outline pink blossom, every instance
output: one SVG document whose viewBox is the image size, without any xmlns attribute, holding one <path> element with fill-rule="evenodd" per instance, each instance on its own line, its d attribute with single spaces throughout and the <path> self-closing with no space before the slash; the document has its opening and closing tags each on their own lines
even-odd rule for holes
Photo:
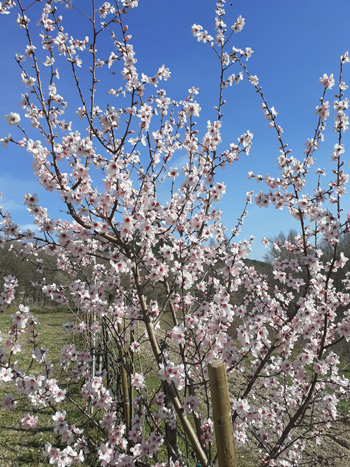
<svg viewBox="0 0 350 467">
<path fill-rule="evenodd" d="M 323 76 L 319 79 L 320 83 L 318 84 L 322 85 L 327 89 L 332 89 L 333 85 L 334 87 L 335 81 L 333 75 L 334 74 L 332 74 L 328 76 L 327 74 L 323 74 Z"/>
<path fill-rule="evenodd" d="M 21 421 L 23 427 L 27 430 L 35 428 L 38 422 L 38 417 L 36 417 L 30 414 L 27 414 Z"/>
<path fill-rule="evenodd" d="M 135 373 L 135 374 L 131 376 L 131 382 L 133 386 L 139 389 L 144 388 L 145 386 L 145 379 L 143 375 L 138 373 Z"/>
<path fill-rule="evenodd" d="M 185 412 L 187 413 L 191 413 L 197 410 L 199 403 L 196 397 L 194 396 L 187 396 L 189 397 L 184 397 L 184 404 L 183 404 Z"/>
</svg>

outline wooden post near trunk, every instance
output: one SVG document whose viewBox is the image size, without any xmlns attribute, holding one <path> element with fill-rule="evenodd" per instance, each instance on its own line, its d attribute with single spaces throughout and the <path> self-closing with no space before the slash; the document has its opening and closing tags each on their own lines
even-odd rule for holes
<svg viewBox="0 0 350 467">
<path fill-rule="evenodd" d="M 233 428 L 232 423 L 228 389 L 225 363 L 221 360 L 216 360 L 208 364 L 208 368 L 212 403 L 214 424 L 217 449 L 217 454 L 219 467 L 237 467 L 233 433 Z"/>
</svg>

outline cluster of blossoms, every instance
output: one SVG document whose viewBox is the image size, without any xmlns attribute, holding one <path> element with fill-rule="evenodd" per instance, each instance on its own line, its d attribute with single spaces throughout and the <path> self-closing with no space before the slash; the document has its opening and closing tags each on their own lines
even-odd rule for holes
<svg viewBox="0 0 350 467">
<path fill-rule="evenodd" d="M 350 340 L 350 277 L 346 274 L 339 288 L 333 274 L 345 270 L 348 258 L 339 249 L 339 241 L 350 229 L 349 219 L 343 215 L 342 199 L 349 178 L 343 167 L 345 148 L 342 136 L 348 128 L 346 85 L 342 80 L 343 65 L 350 61 L 347 53 L 342 56 L 339 91 L 333 104 L 336 140 L 332 152 L 333 178 L 325 188 L 321 183 L 322 169 L 317 169 L 317 187 L 306 194 L 306 176 L 314 165 L 332 109 L 325 96 L 336 84 L 333 74 L 319 78 L 324 92 L 316 109 L 317 121 L 315 135 L 306 142 L 304 160 L 297 159 L 284 141 L 275 108 L 267 105 L 257 76 L 249 74 L 246 63 L 253 53 L 251 47 L 226 49 L 229 37 L 242 30 L 246 22 L 240 15 L 229 29 L 225 22 L 225 0 L 216 2 L 215 31 L 212 36 L 200 25 L 192 25 L 192 35 L 215 50 L 220 70 L 220 96 L 215 115 L 201 132 L 194 127 L 202 113 L 197 88 L 190 88 L 187 97 L 176 103 L 158 85 L 170 77 L 170 70 L 162 64 L 152 77 L 138 71 L 136 55 L 125 20 L 127 11 L 138 6 L 137 0 L 121 0 L 114 3 L 95 2 L 100 24 L 92 19 L 90 33 L 81 39 L 70 36 L 52 1 L 43 6 L 38 43 L 33 40 L 17 58 L 26 92 L 21 98 L 22 113 L 10 112 L 4 119 L 22 139 L 9 135 L 1 139 L 3 146 L 15 142 L 32 156 L 35 177 L 45 190 L 56 193 L 69 216 L 55 220 L 32 192 L 24 195 L 24 202 L 37 228 L 23 233 L 10 214 L 1 209 L 0 248 L 11 242 L 26 259 L 32 259 L 44 271 L 38 251 L 55 260 L 58 271 L 65 276 L 61 283 L 40 281 L 42 292 L 52 301 L 73 310 L 78 320 L 62 325 L 65 332 L 77 335 L 84 346 L 82 350 L 72 343 L 62 348 L 59 363 L 62 381 L 57 380 L 37 330 L 39 324 L 27 306 L 19 305 L 12 315 L 4 348 L 0 349 L 0 382 L 12 385 L 20 396 L 26 396 L 34 410 L 20 420 L 26 431 L 41 425 L 40 408 L 54 407 L 53 426 L 61 447 L 46 443 L 44 454 L 54 466 L 84 465 L 88 455 L 98 465 L 147 466 L 150 460 L 167 456 L 168 463 L 156 462 L 157 467 L 191 465 L 190 451 L 203 466 L 211 465 L 213 433 L 208 383 L 208 363 L 219 358 L 226 363 L 229 379 L 236 382 L 231 394 L 231 413 L 237 446 L 254 443 L 263 465 L 297 466 L 312 432 L 317 440 L 338 418 L 337 405 L 350 397 L 350 383 L 340 370 L 340 359 L 334 351 L 339 343 Z M 229 145 L 224 145 L 223 117 L 224 93 L 245 76 L 261 98 L 263 114 L 279 143 L 278 176 L 249 174 L 250 179 L 267 184 L 267 191 L 246 193 L 245 206 L 236 227 L 229 233 L 222 224 L 218 205 L 227 188 L 217 174 L 252 149 L 253 134 L 248 129 Z M 277 252 L 270 275 L 263 275 L 247 261 L 253 239 L 242 241 L 236 239 L 253 198 L 259 207 L 286 208 L 300 224 L 300 234 L 292 241 L 263 241 Z M 59 69 L 68 66 L 80 98 L 74 121 L 67 120 L 67 102 L 59 92 Z M 120 69 L 118 88 L 108 88 L 110 104 L 99 107 L 94 101 L 101 82 L 97 76 L 100 68 Z M 16 278 L 4 276 L 0 296 L 0 312 L 6 312 L 15 299 Z M 16 354 L 29 350 L 37 372 L 18 367 Z M 97 43 L 104 34 L 111 34 L 113 49 L 107 57 L 99 54 Z M 61 403 L 78 408 L 85 423 L 71 423 Z M 19 1 L 18 25 L 30 36 L 29 21 Z M 10 392 L 2 402 L 6 409 L 14 408 L 18 399 Z M 86 91 L 77 77 L 85 71 L 91 81 L 91 91 Z M 0 3 L 0 13 L 9 13 L 16 3 L 10 0 Z M 326 259 L 319 242 L 330 246 L 332 257 Z M 38 65 L 43 64 L 51 79 L 47 82 Z M 178 440 L 181 436 L 187 446 L 181 454 Z M 80 119 L 88 127 L 83 135 Z M 237 67 L 236 73 L 227 73 L 231 66 Z M 166 200 L 163 186 L 170 187 Z M 30 132 L 23 121 L 31 123 Z M 22 336 L 29 336 L 24 346 Z"/>
</svg>

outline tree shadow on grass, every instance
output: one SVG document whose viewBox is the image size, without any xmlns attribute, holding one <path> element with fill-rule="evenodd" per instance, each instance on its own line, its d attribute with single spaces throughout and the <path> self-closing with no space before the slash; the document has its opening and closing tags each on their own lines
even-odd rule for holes
<svg viewBox="0 0 350 467">
<path fill-rule="evenodd" d="M 54 431 L 52 427 L 45 427 L 30 429 L 30 433 L 26 430 L 12 426 L 0 425 L 0 431 L 3 435 L 5 432 L 5 439 L 0 440 L 0 467 L 4 466 L 8 467 L 25 466 L 32 467 L 47 466 L 50 464 L 45 461 L 43 454 L 44 446 L 43 439 L 35 439 L 35 436 L 40 435 L 46 436 L 47 433 L 51 433 Z M 10 438 L 6 440 L 6 434 Z M 14 435 L 14 433 L 18 433 L 18 435 Z M 21 434 L 25 435 L 27 436 L 21 436 Z"/>
<path fill-rule="evenodd" d="M 34 435 L 41 432 L 54 432 L 54 428 L 52 427 L 42 427 L 40 428 L 32 428 L 30 431 L 31 434 Z M 0 428 L 0 430 L 4 429 L 6 430 L 10 430 L 25 433 L 29 433 L 29 430 L 26 430 L 22 428 L 17 428 L 13 426 L 7 426 L 1 425 Z"/>
</svg>

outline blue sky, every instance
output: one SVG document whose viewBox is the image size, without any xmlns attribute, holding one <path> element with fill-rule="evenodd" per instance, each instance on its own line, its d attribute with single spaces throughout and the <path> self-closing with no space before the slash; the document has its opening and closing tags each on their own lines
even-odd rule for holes
<svg viewBox="0 0 350 467">
<path fill-rule="evenodd" d="M 350 2 L 346 0 L 295 0 L 291 1 L 269 0 L 237 0 L 227 4 L 226 22 L 231 25 L 240 14 L 246 19 L 244 31 L 233 37 L 232 45 L 243 48 L 249 46 L 255 51 L 248 64 L 251 73 L 258 76 L 266 98 L 278 111 L 278 122 L 285 130 L 284 137 L 296 157 L 301 158 L 307 138 L 312 136 L 316 122 L 315 107 L 322 92 L 317 80 L 325 73 L 338 76 L 340 55 L 350 48 Z M 172 72 L 171 79 L 164 86 L 169 97 L 180 99 L 185 97 L 189 88 L 194 86 L 199 88 L 198 100 L 202 108 L 201 115 L 202 125 L 216 117 L 212 107 L 217 104 L 219 71 L 217 59 L 208 46 L 198 42 L 192 36 L 190 30 L 193 23 L 200 24 L 213 35 L 215 0 L 140 0 L 139 7 L 128 14 L 127 21 L 138 60 L 138 70 L 152 76 L 163 62 Z M 223 212 L 223 222 L 229 228 L 233 227 L 243 207 L 245 192 L 264 188 L 246 177 L 249 170 L 262 175 L 268 173 L 277 176 L 278 144 L 260 110 L 261 103 L 253 88 L 246 80 L 228 89 L 226 95 L 222 151 L 248 129 L 255 134 L 250 157 L 243 157 L 220 177 L 227 183 L 227 193 L 219 207 Z M 31 219 L 23 205 L 22 196 L 27 192 L 38 192 L 42 205 L 48 206 L 53 215 L 58 212 L 57 199 L 41 189 L 33 178 L 30 155 L 12 146 L 7 149 L 0 147 L 0 188 L 5 198 L 1 204 L 12 211 L 16 222 L 22 225 L 31 224 Z M 14 57 L 15 52 L 24 50 L 24 33 L 14 23 L 17 15 L 0 16 L 0 37 L 1 43 L 0 56 L 3 71 L 0 75 L 0 86 L 3 91 L 0 101 L 0 114 L 5 115 L 11 111 L 20 112 L 19 101 L 21 92 L 25 92 Z M 272 208 L 260 209 L 251 204 L 241 238 L 256 236 L 252 258 L 262 258 L 266 251 L 260 242 L 262 237 L 271 237 L 297 226 L 286 212 L 277 211 Z M 329 162 L 332 146 L 336 141 L 330 118 L 324 144 L 318 154 L 317 166 L 331 170 Z M 81 38 L 88 32 L 83 21 L 72 18 L 69 26 L 74 27 L 75 35 Z M 12 130 L 0 116 L 0 135 L 5 136 Z M 350 65 L 345 69 L 344 80 L 350 82 Z M 60 93 L 73 99 L 68 88 Z M 346 198 L 344 207 L 350 213 L 350 202 Z M 76 5 L 88 4 L 87 0 L 77 0 Z M 347 149 L 349 136 L 345 134 L 344 142 Z M 330 91 L 328 98 L 332 102 L 334 93 Z M 110 75 L 109 80 L 120 78 Z"/>
</svg>

